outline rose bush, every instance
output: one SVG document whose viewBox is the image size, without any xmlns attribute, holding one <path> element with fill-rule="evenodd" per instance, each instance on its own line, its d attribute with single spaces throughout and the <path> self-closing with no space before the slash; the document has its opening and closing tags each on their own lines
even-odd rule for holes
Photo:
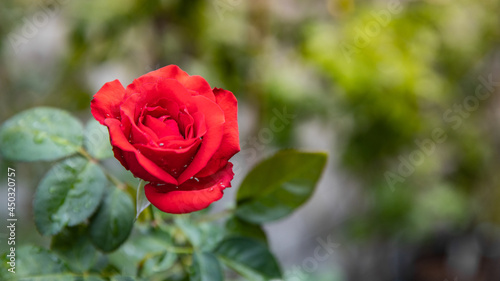
<svg viewBox="0 0 500 281">
<path fill-rule="evenodd" d="M 173 64 L 143 75 L 124 88 L 118 80 L 107 83 L 95 94 L 91 103 L 91 111 L 96 120 L 108 127 L 114 155 L 126 169 L 130 170 L 135 176 L 149 182 L 145 187 L 146 198 L 160 210 L 170 213 L 187 213 L 203 209 L 222 197 L 224 189 L 229 186 L 233 176 L 232 165 L 228 160 L 240 150 L 237 117 L 237 100 L 231 92 L 223 89 L 211 88 L 205 79 L 199 76 L 191 76 Z"/>
</svg>

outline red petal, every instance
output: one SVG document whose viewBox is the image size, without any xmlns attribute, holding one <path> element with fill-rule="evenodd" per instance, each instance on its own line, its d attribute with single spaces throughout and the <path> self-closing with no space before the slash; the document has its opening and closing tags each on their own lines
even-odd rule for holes
<svg viewBox="0 0 500 281">
<path fill-rule="evenodd" d="M 194 133 L 194 137 L 201 137 L 205 134 L 207 130 L 207 126 L 205 121 L 205 117 L 203 113 L 199 112 L 197 112 L 193 114 L 194 123 L 193 121 L 194 129 L 193 127 Z"/>
<path fill-rule="evenodd" d="M 182 137 L 182 136 L 179 131 L 179 127 L 176 121 L 172 119 L 168 119 L 164 121 L 163 122 L 156 118 L 150 116 L 146 116 L 144 122 L 143 120 L 144 125 L 151 129 L 153 131 L 154 131 L 158 138 L 162 138 L 168 136 L 177 136 Z"/>
<path fill-rule="evenodd" d="M 177 184 L 177 180 L 168 173 L 160 168 L 160 167 L 140 153 L 136 148 L 129 143 L 127 138 L 124 135 L 120 128 L 120 123 L 118 120 L 109 118 L 105 120 L 105 125 L 109 128 L 111 143 L 115 149 L 115 150 L 120 149 L 123 158 L 119 157 L 120 162 L 126 162 L 129 170 L 136 176 L 147 181 L 160 182 L 164 182 L 173 184 Z"/>
<path fill-rule="evenodd" d="M 99 91 L 93 96 L 91 103 L 91 110 L 92 114 L 97 121 L 104 125 L 104 119 L 109 118 L 115 118 L 120 117 L 120 106 L 126 96 L 126 92 L 123 86 L 118 80 L 114 80 L 103 85 Z"/>
<path fill-rule="evenodd" d="M 202 77 L 197 75 L 191 76 L 185 72 L 175 65 L 169 65 L 146 74 L 145 76 L 163 77 L 168 78 L 174 79 L 180 82 L 186 89 L 194 91 L 201 95 L 205 96 L 215 102 L 215 98 L 211 88 L 207 81 Z"/>
<path fill-rule="evenodd" d="M 219 200 L 223 195 L 223 190 L 227 187 L 231 187 L 230 182 L 235 174 L 232 171 L 232 165 L 230 162 L 226 167 L 213 176 L 205 178 L 201 178 L 197 180 L 193 179 L 180 186 L 176 190 L 175 186 L 156 186 L 149 184 L 145 186 L 145 193 L 148 200 L 157 208 L 164 212 L 176 214 L 188 213 L 201 210 L 207 207 L 213 202 Z"/>
<path fill-rule="evenodd" d="M 204 113 L 207 131 L 203 137 L 202 145 L 192 162 L 182 174 L 178 178 L 179 183 L 181 184 L 191 177 L 192 177 L 205 167 L 207 163 L 219 147 L 222 139 L 224 119 L 224 114 L 219 106 L 203 96 L 193 96 L 187 105 L 189 112 L 200 112 Z"/>
<path fill-rule="evenodd" d="M 224 112 L 225 117 L 224 130 L 224 134 L 219 148 L 217 151 L 206 165 L 197 175 L 198 176 L 203 177 L 214 173 L 226 165 L 231 157 L 240 151 L 238 126 L 237 119 L 237 100 L 231 92 L 223 89 L 214 88 L 214 92 L 216 96 L 217 102 L 220 107 Z"/>
<path fill-rule="evenodd" d="M 196 139 L 191 141 L 192 143 L 188 146 L 184 147 L 181 149 L 166 149 L 149 146 L 140 144 L 134 145 L 144 156 L 152 161 L 162 169 L 168 172 L 175 178 L 179 176 L 186 168 L 193 158 L 196 153 L 200 143 L 202 140 Z"/>
</svg>

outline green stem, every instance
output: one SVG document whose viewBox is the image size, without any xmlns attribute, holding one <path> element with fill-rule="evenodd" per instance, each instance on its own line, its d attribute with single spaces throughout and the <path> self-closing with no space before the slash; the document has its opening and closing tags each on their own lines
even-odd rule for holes
<svg viewBox="0 0 500 281">
<path fill-rule="evenodd" d="M 101 166 L 101 167 L 105 174 L 108 179 L 118 188 L 126 192 L 127 186 L 128 185 L 121 181 Z"/>
<path fill-rule="evenodd" d="M 194 250 L 193 248 L 189 247 L 166 247 L 166 249 L 169 253 L 170 252 L 178 254 L 193 254 Z"/>
<path fill-rule="evenodd" d="M 161 225 L 161 218 L 160 220 L 157 218 L 152 204 L 150 204 L 149 207 L 148 206 L 151 216 L 151 223 L 153 227 L 154 228 L 159 227 L 157 226 Z"/>
<path fill-rule="evenodd" d="M 110 173 L 101 165 L 100 164 L 98 160 L 94 158 L 82 147 L 81 146 L 78 150 L 78 154 L 79 153 L 83 156 L 89 161 L 94 163 L 100 166 L 100 167 L 103 171 L 108 179 L 118 188 L 122 190 L 126 191 L 127 185 L 123 182 L 121 181 Z"/>
<path fill-rule="evenodd" d="M 83 147 L 81 147 L 78 149 L 78 153 L 79 153 L 83 156 L 89 161 L 92 162 L 97 163 L 98 161 L 91 156 Z"/>
</svg>

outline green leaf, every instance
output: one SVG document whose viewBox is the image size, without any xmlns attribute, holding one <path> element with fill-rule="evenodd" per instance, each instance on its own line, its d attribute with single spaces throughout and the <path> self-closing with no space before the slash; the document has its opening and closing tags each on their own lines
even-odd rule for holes
<svg viewBox="0 0 500 281">
<path fill-rule="evenodd" d="M 97 159 L 104 159 L 112 157 L 113 155 L 112 147 L 110 142 L 109 133 L 106 127 L 102 125 L 94 119 L 88 121 L 85 129 L 84 140 L 84 144 L 85 148 L 91 156 Z"/>
<path fill-rule="evenodd" d="M 225 226 L 228 236 L 239 236 L 252 238 L 260 241 L 267 244 L 267 238 L 266 234 L 260 225 L 250 223 L 240 219 L 235 216 L 231 216 L 227 221 Z"/>
<path fill-rule="evenodd" d="M 59 273 L 68 272 L 68 268 L 64 262 L 58 258 L 56 254 L 52 253 L 45 249 L 29 245 L 23 245 L 16 249 L 16 256 L 15 267 L 16 271 L 15 276 L 21 280 L 50 280 L 48 277 Z"/>
<path fill-rule="evenodd" d="M 137 188 L 136 197 L 136 220 L 142 212 L 143 211 L 151 204 L 147 198 L 145 194 L 145 190 L 144 188 L 147 183 L 146 181 L 140 180 L 140 181 Z"/>
<path fill-rule="evenodd" d="M 80 278 L 76 279 L 76 276 L 72 274 L 54 274 L 52 275 L 36 276 L 17 279 L 15 280 L 20 281 L 74 281 L 76 280 L 81 281 L 85 281 L 89 280 L 87 279 Z"/>
<path fill-rule="evenodd" d="M 76 227 L 65 229 L 52 239 L 51 248 L 62 260 L 66 262 L 72 271 L 78 273 L 82 273 L 89 270 L 97 260 L 97 252 L 87 236 L 85 228 L 81 227 Z"/>
<path fill-rule="evenodd" d="M 281 271 L 274 257 L 268 249 L 265 244 L 253 239 L 244 237 L 233 237 L 225 240 L 220 243 L 214 252 L 221 261 L 244 277 L 248 280 L 268 280 L 276 278 L 281 278 Z"/>
<path fill-rule="evenodd" d="M 196 252 L 193 256 L 192 274 L 189 281 L 220 281 L 224 280 L 222 271 L 221 266 L 219 262 L 215 256 L 211 253 L 207 252 L 200 253 Z"/>
<path fill-rule="evenodd" d="M 91 276 L 79 276 L 73 279 L 75 281 L 105 281 L 107 280 L 103 278 L 98 276 L 94 276 L 90 275 Z"/>
<path fill-rule="evenodd" d="M 116 251 L 108 255 L 110 263 L 120 270 L 122 274 L 133 276 L 139 276 L 147 277 L 150 275 L 169 269 L 177 259 L 177 255 L 174 253 L 168 250 L 174 246 L 173 239 L 169 233 L 161 231 L 156 231 L 152 232 L 148 231 L 148 232 L 139 233 L 131 238 Z M 144 261 L 140 274 L 138 274 L 138 264 L 142 263 Z"/>
<path fill-rule="evenodd" d="M 134 281 L 139 280 L 134 277 L 124 276 L 114 276 L 112 277 L 111 277 L 110 281 Z"/>
<path fill-rule="evenodd" d="M 259 224 L 283 218 L 291 213 L 297 208 L 307 201 L 312 194 L 317 182 L 320 177 L 327 160 L 327 155 L 323 153 L 309 153 L 292 150 L 286 150 L 279 152 L 272 157 L 258 164 L 246 177 L 240 187 L 237 194 L 237 204 L 236 215 L 242 219 L 250 222 Z"/>
<path fill-rule="evenodd" d="M 145 260 L 140 273 L 140 277 L 149 277 L 155 274 L 161 273 L 170 269 L 174 265 L 177 260 L 177 254 L 170 252 L 165 250 L 161 253 L 153 256 Z"/>
<path fill-rule="evenodd" d="M 0 152 L 5 158 L 18 161 L 55 160 L 75 153 L 81 148 L 83 141 L 83 129 L 80 122 L 67 112 L 59 109 L 43 107 L 37 107 L 20 113 L 7 120 L 0 129 Z"/>
<path fill-rule="evenodd" d="M 196 248 L 202 251 L 209 251 L 213 249 L 223 238 L 225 233 L 223 228 L 216 224 L 205 222 L 196 222 L 188 218 L 192 216 L 177 216 L 174 221 L 175 223 L 182 231 L 186 236 L 191 244 Z"/>
<path fill-rule="evenodd" d="M 105 252 L 110 252 L 116 249 L 128 238 L 133 226 L 135 214 L 134 205 L 131 199 L 126 193 L 115 187 L 112 187 L 107 189 L 105 197 L 101 205 L 95 215 L 92 217 L 89 229 L 91 241 L 96 247 Z"/>
<path fill-rule="evenodd" d="M 77 225 L 92 215 L 98 206 L 101 199 L 107 183 L 106 177 L 99 166 L 80 157 L 73 157 L 55 165 L 46 175 L 42 180 L 37 189 L 34 200 L 34 209 L 35 221 L 37 228 L 42 235 L 53 235 L 58 233 L 65 225 L 72 226 Z"/>
</svg>

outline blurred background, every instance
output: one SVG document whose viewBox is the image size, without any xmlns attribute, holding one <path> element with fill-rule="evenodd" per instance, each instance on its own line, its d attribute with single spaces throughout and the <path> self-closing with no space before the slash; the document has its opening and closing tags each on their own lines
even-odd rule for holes
<svg viewBox="0 0 500 281">
<path fill-rule="evenodd" d="M 125 86 L 144 73 L 175 63 L 190 74 L 204 76 L 211 86 L 231 90 L 239 100 L 239 121 L 242 152 L 234 158 L 236 177 L 223 199 L 213 205 L 214 209 L 222 209 L 234 203 L 235 190 L 249 169 L 260 160 L 283 148 L 329 151 L 329 164 L 312 199 L 289 218 L 265 226 L 272 249 L 282 265 L 288 280 L 334 281 L 339 280 L 500 280 L 500 0 L 317 0 L 313 1 L 281 0 L 268 1 L 218 0 L 169 1 L 109 0 L 94 1 L 74 0 L 2 0 L 0 8 L 0 123 L 22 110 L 38 106 L 59 107 L 70 111 L 84 121 L 90 119 L 90 99 L 105 82 L 117 79 Z M 32 218 L 32 193 L 49 164 L 17 164 L 19 225 L 18 240 L 47 244 L 48 240 L 37 233 Z M 2 161 L 2 170 L 14 164 Z M 5 199 L 6 188 L 2 188 L 0 196 Z M 6 250 L 7 244 L 1 243 L 0 252 Z"/>
</svg>

